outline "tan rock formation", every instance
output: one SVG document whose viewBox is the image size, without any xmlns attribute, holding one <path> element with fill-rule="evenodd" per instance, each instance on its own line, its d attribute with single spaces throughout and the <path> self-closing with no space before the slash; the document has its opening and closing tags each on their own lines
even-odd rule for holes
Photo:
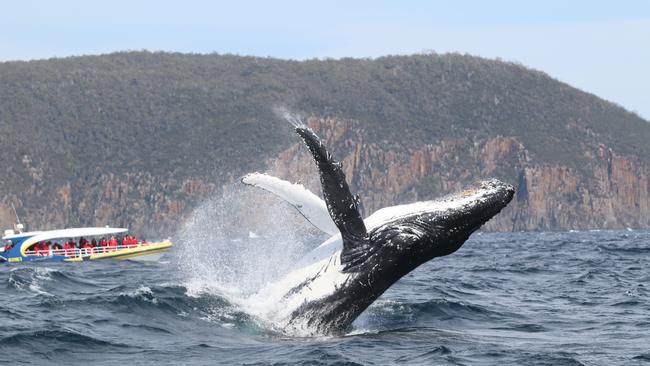
<svg viewBox="0 0 650 366">
<path fill-rule="evenodd" d="M 517 187 L 517 196 L 505 211 L 485 226 L 487 230 L 529 230 L 646 227 L 650 224 L 648 167 L 630 157 L 620 156 L 606 147 L 585 148 L 589 163 L 579 171 L 562 165 L 538 164 L 523 144 L 514 137 L 500 136 L 487 139 L 475 139 L 471 136 L 456 139 L 444 138 L 427 145 L 413 146 L 401 146 L 390 144 L 365 143 L 363 130 L 353 121 L 322 118 L 309 118 L 308 125 L 324 138 L 334 154 L 343 162 L 345 172 L 353 190 L 361 195 L 365 213 L 369 214 L 379 208 L 396 204 L 429 199 L 459 190 L 477 180 L 494 177 L 508 181 Z M 272 173 L 290 180 L 301 180 L 308 183 L 314 191 L 318 191 L 318 180 L 313 178 L 317 175 L 307 151 L 297 144 L 280 154 L 273 166 Z"/>
</svg>

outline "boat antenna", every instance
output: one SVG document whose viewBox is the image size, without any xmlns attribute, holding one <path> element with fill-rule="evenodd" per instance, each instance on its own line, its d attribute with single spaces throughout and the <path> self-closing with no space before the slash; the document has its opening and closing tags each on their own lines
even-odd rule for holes
<svg viewBox="0 0 650 366">
<path fill-rule="evenodd" d="M 17 213 L 17 211 L 12 201 L 11 205 L 15 215 L 17 223 L 15 226 L 15 227 L 18 231 L 22 233 L 24 226 L 21 222 Z"/>
</svg>

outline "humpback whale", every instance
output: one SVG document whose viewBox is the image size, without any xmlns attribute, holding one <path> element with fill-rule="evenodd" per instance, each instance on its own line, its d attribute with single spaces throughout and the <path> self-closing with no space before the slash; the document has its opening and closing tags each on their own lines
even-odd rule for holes
<svg viewBox="0 0 650 366">
<path fill-rule="evenodd" d="M 396 281 L 422 264 L 436 257 L 449 255 L 459 249 L 472 233 L 503 209 L 513 197 L 514 187 L 494 179 L 483 181 L 464 191 L 436 200 L 419 202 L 383 208 L 364 219 L 359 212 L 359 198 L 351 193 L 340 163 L 335 160 L 315 133 L 305 126 L 298 126 L 295 130 L 307 146 L 318 168 L 323 196 L 323 200 L 303 187 L 262 173 L 252 173 L 243 177 L 242 182 L 271 192 L 294 206 L 308 221 L 332 237 L 303 257 L 285 277 L 261 290 L 253 301 L 257 307 L 252 310 L 277 324 L 286 332 L 301 335 L 344 333 L 364 310 Z"/>
</svg>

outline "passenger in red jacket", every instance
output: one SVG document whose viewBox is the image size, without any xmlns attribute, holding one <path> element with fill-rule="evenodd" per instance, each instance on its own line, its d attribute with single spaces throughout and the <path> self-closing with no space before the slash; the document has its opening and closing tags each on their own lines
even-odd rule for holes
<svg viewBox="0 0 650 366">
<path fill-rule="evenodd" d="M 32 251 L 33 249 L 35 255 L 44 256 L 42 255 L 47 255 L 45 252 L 49 251 L 49 249 L 44 242 L 38 242 L 32 247 Z"/>
<path fill-rule="evenodd" d="M 42 242 L 40 245 L 39 251 L 39 255 L 44 256 L 49 256 L 50 252 L 50 248 L 51 242 L 49 241 L 47 242 Z"/>
<path fill-rule="evenodd" d="M 38 242 L 32 246 L 28 251 L 33 251 L 34 253 L 34 255 L 39 255 L 40 247 L 40 242 Z"/>
<path fill-rule="evenodd" d="M 105 238 L 101 238 L 98 245 L 99 249 L 100 252 L 104 252 L 106 251 L 108 246 L 108 242 Z"/>
<path fill-rule="evenodd" d="M 92 254 L 92 249 L 93 249 L 92 245 L 88 241 L 84 241 L 84 243 L 79 247 L 81 248 L 83 253 L 86 255 Z"/>
<path fill-rule="evenodd" d="M 69 241 L 64 244 L 63 248 L 66 256 L 74 256 L 75 254 L 76 244 L 71 238 Z"/>
<path fill-rule="evenodd" d="M 118 243 L 117 238 L 116 240 L 115 236 L 112 236 L 110 240 L 108 242 L 109 251 L 114 251 L 117 249 Z"/>
<path fill-rule="evenodd" d="M 124 244 L 128 247 L 135 247 L 137 244 L 137 238 L 136 240 L 134 236 L 127 235 L 124 240 Z"/>
</svg>

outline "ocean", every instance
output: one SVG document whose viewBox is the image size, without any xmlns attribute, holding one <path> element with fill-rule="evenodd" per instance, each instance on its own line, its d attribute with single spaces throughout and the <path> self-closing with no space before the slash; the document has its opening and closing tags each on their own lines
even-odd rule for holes
<svg viewBox="0 0 650 366">
<path fill-rule="evenodd" d="M 179 236 L 176 247 L 159 263 L 118 262 L 56 263 L 0 265 L 0 364 L 133 365 L 173 364 L 178 365 L 377 365 L 650 365 L 650 231 L 591 231 L 579 232 L 475 233 L 457 253 L 430 261 L 403 278 L 360 316 L 345 336 L 298 337 L 285 334 L 245 311 L 240 302 L 250 293 L 283 272 L 283 260 L 290 261 L 303 249 L 291 248 L 284 254 L 280 243 L 271 243 L 255 234 L 226 243 L 211 243 L 187 244 L 198 239 Z"/>
</svg>

